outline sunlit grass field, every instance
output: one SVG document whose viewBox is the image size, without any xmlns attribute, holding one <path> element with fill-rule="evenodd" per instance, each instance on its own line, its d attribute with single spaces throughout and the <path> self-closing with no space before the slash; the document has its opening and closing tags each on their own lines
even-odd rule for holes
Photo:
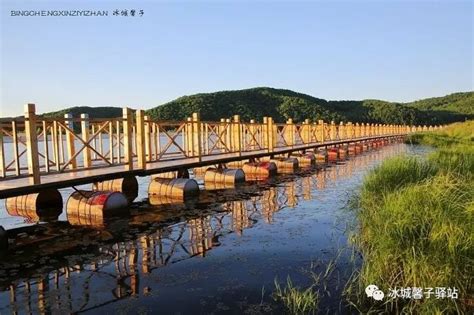
<svg viewBox="0 0 474 315">
<path fill-rule="evenodd" d="M 425 159 L 405 156 L 398 157 L 385 161 L 365 178 L 356 206 L 359 225 L 352 238 L 363 257 L 362 269 L 354 277 L 347 287 L 347 293 L 350 301 L 362 312 L 387 312 L 425 314 L 458 313 L 466 313 L 474 307 L 473 281 L 474 237 L 474 121 L 454 124 L 434 133 L 421 133 L 412 135 L 407 139 L 407 143 L 435 146 L 436 150 Z M 419 300 L 398 298 L 386 298 L 379 303 L 365 298 L 364 288 L 369 284 L 376 284 L 386 293 L 391 288 L 419 287 L 424 288 L 447 287 L 457 287 L 459 294 L 459 299 L 444 298 L 439 300 L 433 296 Z"/>
</svg>

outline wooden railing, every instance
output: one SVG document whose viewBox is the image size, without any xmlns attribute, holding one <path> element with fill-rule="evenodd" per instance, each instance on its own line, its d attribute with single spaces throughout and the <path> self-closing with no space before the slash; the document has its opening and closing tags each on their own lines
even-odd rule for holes
<svg viewBox="0 0 474 315">
<path fill-rule="evenodd" d="M 264 117 L 262 124 L 255 121 L 242 122 L 238 115 L 215 122 L 201 121 L 198 114 L 194 114 L 185 121 L 177 122 L 153 120 L 144 115 L 144 110 L 133 111 L 129 108 L 124 108 L 122 118 L 98 119 L 90 118 L 86 113 L 76 118 L 69 114 L 60 119 L 45 118 L 35 114 L 35 104 L 26 104 L 24 118 L 0 119 L 0 180 L 29 176 L 34 184 L 39 184 L 41 175 L 58 173 L 119 165 L 125 165 L 130 169 L 146 169 L 149 163 L 171 159 L 202 158 L 206 156 L 248 152 L 275 152 L 280 148 L 291 148 L 305 145 L 323 143 L 340 140 L 356 140 L 362 138 L 406 134 L 411 132 L 433 130 L 440 127 L 347 123 L 325 122 L 321 120 L 311 123 L 308 119 L 299 125 L 290 119 L 285 123 L 275 123 L 271 117 Z"/>
</svg>

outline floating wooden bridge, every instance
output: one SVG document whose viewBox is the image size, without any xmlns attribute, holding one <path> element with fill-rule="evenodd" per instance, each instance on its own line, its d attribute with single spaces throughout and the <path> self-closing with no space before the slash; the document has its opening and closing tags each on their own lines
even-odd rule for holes
<svg viewBox="0 0 474 315">
<path fill-rule="evenodd" d="M 9 197 L 41 192 L 46 189 L 55 189 L 122 178 L 129 176 L 143 176 L 215 165 L 226 167 L 227 163 L 246 160 L 251 162 L 306 152 L 313 149 L 334 147 L 358 143 L 370 143 L 374 141 L 400 137 L 415 131 L 432 130 L 440 127 L 347 123 L 327 123 L 321 120 L 312 123 L 308 120 L 298 124 L 289 119 L 286 123 L 275 123 L 271 117 L 264 117 L 262 122 L 242 122 L 237 114 L 231 119 L 222 119 L 218 122 L 201 121 L 198 114 L 194 114 L 185 121 L 178 122 L 154 120 L 144 115 L 144 111 L 124 108 L 122 117 L 106 119 L 91 118 L 86 113 L 77 118 L 67 113 L 62 119 L 48 118 L 35 114 L 35 104 L 26 104 L 23 118 L 0 119 L 0 199 Z"/>
</svg>

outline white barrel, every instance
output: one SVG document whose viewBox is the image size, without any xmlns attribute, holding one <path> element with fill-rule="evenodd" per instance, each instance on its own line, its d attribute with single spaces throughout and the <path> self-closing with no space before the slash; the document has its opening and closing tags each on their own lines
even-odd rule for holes
<svg viewBox="0 0 474 315">
<path fill-rule="evenodd" d="M 210 184 L 229 184 L 234 185 L 240 183 L 245 182 L 245 172 L 241 169 L 223 169 L 209 168 L 206 172 L 204 178 L 205 185 Z"/>
<path fill-rule="evenodd" d="M 138 182 L 135 176 L 125 176 L 127 177 L 93 183 L 93 190 L 101 192 L 107 191 L 118 192 L 123 193 L 126 197 L 129 203 L 132 203 L 134 199 L 138 196 Z"/>
<path fill-rule="evenodd" d="M 104 223 L 104 219 L 120 212 L 128 207 L 128 201 L 125 195 L 119 192 L 115 192 L 109 191 L 105 192 L 97 191 L 86 191 L 82 190 L 74 192 L 68 199 L 66 206 L 67 218 L 69 223 L 75 225 L 102 226 Z"/>
<path fill-rule="evenodd" d="M 190 197 L 195 196 L 199 194 L 199 187 L 197 183 L 194 179 L 177 178 L 173 179 L 169 179 L 155 178 L 150 183 L 148 191 L 149 196 L 152 195 L 180 200 L 184 200 Z"/>
<path fill-rule="evenodd" d="M 26 218 L 28 222 L 33 222 L 55 220 L 61 214 L 63 205 L 62 197 L 58 190 L 54 189 L 48 189 L 37 193 L 7 198 L 5 202 L 6 209 L 9 215 L 14 216 L 20 216 Z"/>
<path fill-rule="evenodd" d="M 167 172 L 155 174 L 154 173 L 151 177 L 152 180 L 156 178 L 166 178 L 170 179 L 177 178 L 189 178 L 190 176 L 188 169 L 182 169 L 180 170 Z"/>
</svg>

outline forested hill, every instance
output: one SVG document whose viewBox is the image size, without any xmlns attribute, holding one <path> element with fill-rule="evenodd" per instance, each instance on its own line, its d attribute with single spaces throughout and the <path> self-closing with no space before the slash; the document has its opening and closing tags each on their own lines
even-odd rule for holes
<svg viewBox="0 0 474 315">
<path fill-rule="evenodd" d="M 234 114 L 239 114 L 243 120 L 255 119 L 259 122 L 265 116 L 271 116 L 277 121 L 285 121 L 288 117 L 300 122 L 307 117 L 313 121 L 319 119 L 341 121 L 405 124 L 437 124 L 474 119 L 474 92 L 457 93 L 442 97 L 431 98 L 408 103 L 397 103 L 378 100 L 346 101 L 329 101 L 289 90 L 262 87 L 242 90 L 226 91 L 211 93 L 204 93 L 181 97 L 175 100 L 147 111 L 147 114 L 154 118 L 168 120 L 183 120 L 194 112 L 200 112 L 202 120 L 217 120 L 221 118 L 229 117 Z"/>
<path fill-rule="evenodd" d="M 212 93 L 202 93 L 189 96 L 184 96 L 163 105 L 147 110 L 146 114 L 155 119 L 170 120 L 184 120 L 194 112 L 199 112 L 203 120 L 215 121 L 221 118 L 228 118 L 235 114 L 239 114 L 242 120 L 247 121 L 254 119 L 261 121 L 264 116 L 270 116 L 280 123 L 291 117 L 299 123 L 306 118 L 313 120 L 363 122 L 405 124 L 442 124 L 469 119 L 474 119 L 474 92 L 455 93 L 442 97 L 430 98 L 408 103 L 397 103 L 378 100 L 346 101 L 329 101 L 289 90 L 262 87 L 242 90 L 223 91 Z M 117 117 L 122 116 L 122 109 L 118 107 L 73 107 L 65 110 L 43 114 L 48 117 L 63 117 L 65 113 L 72 113 L 76 118 L 83 112 L 94 118 Z"/>
<path fill-rule="evenodd" d="M 97 118 L 109 118 L 118 117 L 122 116 L 122 108 L 118 107 L 108 107 L 104 106 L 100 107 L 76 106 L 77 107 L 72 107 L 58 111 L 45 113 L 41 115 L 49 118 L 57 118 L 64 117 L 65 114 L 71 114 L 75 117 L 80 117 L 81 114 L 89 114 L 90 117 Z"/>
</svg>

